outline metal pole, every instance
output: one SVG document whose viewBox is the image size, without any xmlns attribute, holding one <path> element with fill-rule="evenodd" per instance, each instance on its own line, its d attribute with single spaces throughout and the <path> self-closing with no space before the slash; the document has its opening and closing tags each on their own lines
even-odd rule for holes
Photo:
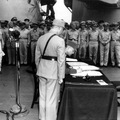
<svg viewBox="0 0 120 120">
<path fill-rule="evenodd" d="M 10 113 L 12 113 L 12 117 L 16 116 L 17 117 L 21 117 L 26 116 L 29 112 L 25 106 L 23 105 L 21 105 L 20 100 L 20 64 L 19 49 L 19 43 L 17 39 L 15 44 L 16 48 L 16 68 L 17 72 L 16 87 L 16 104 L 14 105 L 13 106 L 10 110 Z"/>
<path fill-rule="evenodd" d="M 9 112 L 5 110 L 0 110 L 0 113 L 6 114 L 6 120 L 14 120 L 15 115 L 17 117 L 21 117 L 26 116 L 29 112 L 25 106 L 23 105 L 21 105 L 20 100 L 20 63 L 19 48 L 19 41 L 13 38 L 12 39 L 16 40 L 15 41 L 15 49 L 16 53 L 15 51 L 16 55 L 16 72 L 17 70 L 16 75 L 17 73 L 16 79 L 17 77 L 16 82 L 16 104 L 14 105 L 13 106 L 10 110 Z M 9 38 L 11 39 L 11 37 Z"/>
</svg>

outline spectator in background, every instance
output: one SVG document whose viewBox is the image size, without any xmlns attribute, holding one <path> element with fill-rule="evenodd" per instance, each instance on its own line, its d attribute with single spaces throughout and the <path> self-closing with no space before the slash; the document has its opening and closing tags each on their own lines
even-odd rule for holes
<svg viewBox="0 0 120 120">
<path fill-rule="evenodd" d="M 30 45 L 31 57 L 31 63 L 35 63 L 35 50 L 37 41 L 40 36 L 43 35 L 43 31 L 40 31 L 38 28 L 38 24 L 34 23 L 32 25 L 32 30 L 29 32 L 28 37 L 28 44 Z"/>
<path fill-rule="evenodd" d="M 111 42 L 111 60 L 112 66 L 116 66 L 115 65 L 117 62 L 117 66 L 120 67 L 120 29 L 119 31 L 118 26 L 119 28 L 118 23 L 113 23 L 113 30 L 111 32 L 111 39 L 112 37 Z M 116 57 L 116 61 L 115 59 Z"/>
<path fill-rule="evenodd" d="M 13 64 L 15 60 L 14 57 L 15 59 L 15 51 L 14 47 L 15 49 L 14 42 L 12 42 L 10 33 L 9 28 L 9 23 L 10 22 L 6 21 L 5 20 L 3 30 L 4 36 L 3 34 L 4 37 L 3 38 L 5 42 L 5 47 L 4 48 L 6 56 L 5 54 L 5 60 L 9 66 L 10 65 Z"/>
<path fill-rule="evenodd" d="M 19 30 L 17 17 L 13 17 L 10 22 L 9 24 L 9 28 L 13 28 L 15 30 Z"/>
<path fill-rule="evenodd" d="M 98 23 L 98 30 L 101 31 L 104 29 L 104 25 L 103 27 L 104 21 L 102 20 L 101 19 Z"/>
<path fill-rule="evenodd" d="M 2 44 L 2 48 L 4 49 L 2 49 L 5 54 L 6 54 L 6 41 L 5 36 L 6 38 L 5 31 L 5 20 L 2 20 L 0 21 L 1 25 L 0 31 L 2 32 L 2 36 L 3 42 L 2 43 L 4 43 L 4 47 L 3 44 Z M 7 56 L 3 57 L 2 62 L 3 64 L 7 62 L 6 59 L 7 61 L 6 57 Z"/>
<path fill-rule="evenodd" d="M 95 21 L 92 25 L 92 29 L 93 30 L 89 31 L 88 37 L 89 41 L 88 39 L 89 43 L 89 57 L 92 61 L 93 59 L 93 61 L 96 65 L 97 60 L 98 48 L 99 32 L 97 29 L 97 24 Z"/>
<path fill-rule="evenodd" d="M 78 43 L 79 41 L 78 40 L 79 36 L 79 32 L 76 28 L 76 22 L 74 21 L 73 20 L 70 24 L 70 28 L 67 33 L 67 44 L 69 42 L 73 42 L 77 44 L 80 44 Z M 76 49 L 73 56 L 75 58 L 77 58 L 77 49 Z"/>
<path fill-rule="evenodd" d="M 27 17 L 25 20 L 24 18 L 25 25 L 26 23 L 26 28 L 29 29 L 30 29 L 30 21 Z"/>
<path fill-rule="evenodd" d="M 3 35 L 1 29 L 0 30 L 0 72 L 1 74 L 2 61 L 2 57 L 5 55 L 3 51 L 4 46 Z"/>
<path fill-rule="evenodd" d="M 100 66 L 105 66 L 106 67 L 108 65 L 109 51 L 110 46 L 111 34 L 109 30 L 109 24 L 106 22 L 103 24 L 104 28 L 100 33 L 99 35 L 100 45 Z"/>
<path fill-rule="evenodd" d="M 28 44 L 28 35 L 29 31 L 30 30 L 26 29 L 26 24 L 23 22 L 20 23 L 20 28 L 19 33 L 20 31 L 19 41 L 20 47 L 19 45 L 20 57 L 20 64 L 22 65 L 24 65 L 22 64 L 27 65 L 27 59 L 28 55 L 27 57 L 28 53 L 27 55 L 28 51 L 27 52 L 28 48 L 27 50 Z"/>
<path fill-rule="evenodd" d="M 18 22 L 17 17 L 13 17 L 8 25 L 8 36 L 5 37 L 9 37 L 5 39 L 7 39 L 6 44 L 7 50 L 8 60 L 8 64 L 11 65 L 11 64 L 15 65 L 15 41 L 12 35 L 11 34 L 11 30 L 14 31 L 15 30 L 19 30 L 19 27 L 17 23 Z"/>
<path fill-rule="evenodd" d="M 89 33 L 92 29 L 91 27 L 93 22 L 93 21 L 89 20 L 87 20 L 86 23 L 86 29 Z M 94 22 L 95 22 L 96 21 L 94 21 Z"/>
<path fill-rule="evenodd" d="M 82 21 L 80 24 L 80 29 L 81 27 L 79 34 L 79 58 L 81 59 L 85 59 L 86 58 L 86 54 L 88 45 L 88 31 L 86 29 L 86 25 L 85 21 Z"/>
<path fill-rule="evenodd" d="M 80 28 L 80 24 L 79 21 L 75 21 L 76 26 L 76 30 L 80 31 L 79 30 Z"/>
</svg>

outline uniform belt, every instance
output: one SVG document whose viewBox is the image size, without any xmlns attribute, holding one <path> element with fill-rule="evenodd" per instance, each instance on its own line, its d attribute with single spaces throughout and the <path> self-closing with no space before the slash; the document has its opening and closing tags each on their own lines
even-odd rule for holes
<svg viewBox="0 0 120 120">
<path fill-rule="evenodd" d="M 42 56 L 42 59 L 54 61 L 57 61 L 57 57 L 53 56 Z"/>
</svg>

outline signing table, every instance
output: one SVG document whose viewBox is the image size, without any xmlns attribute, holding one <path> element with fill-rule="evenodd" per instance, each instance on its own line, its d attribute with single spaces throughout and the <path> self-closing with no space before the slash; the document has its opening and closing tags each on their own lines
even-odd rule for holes
<svg viewBox="0 0 120 120">
<path fill-rule="evenodd" d="M 64 90 L 60 106 L 58 114 L 58 120 L 117 120 L 117 93 L 115 88 L 114 87 L 104 74 L 101 76 L 92 76 L 88 79 L 84 77 L 66 75 L 64 87 Z M 102 84 L 97 81 L 101 81 L 101 80 L 105 82 L 107 84 Z"/>
</svg>

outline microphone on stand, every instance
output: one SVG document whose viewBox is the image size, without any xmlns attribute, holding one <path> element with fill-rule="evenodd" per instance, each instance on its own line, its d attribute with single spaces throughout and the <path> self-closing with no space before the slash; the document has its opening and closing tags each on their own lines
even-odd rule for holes
<svg viewBox="0 0 120 120">
<path fill-rule="evenodd" d="M 10 113 L 12 113 L 12 117 L 15 116 L 22 117 L 28 114 L 29 112 L 25 106 L 20 103 L 20 62 L 19 47 L 19 38 L 20 32 L 16 30 L 12 31 L 11 30 L 11 35 L 13 38 L 15 42 L 16 57 L 16 69 L 17 73 L 16 71 L 17 76 L 16 83 L 16 104 L 14 105 L 13 106 L 10 110 Z"/>
<path fill-rule="evenodd" d="M 13 106 L 10 110 L 9 112 L 5 110 L 0 110 L 0 113 L 6 114 L 6 120 L 14 120 L 15 115 L 17 117 L 21 117 L 26 116 L 29 112 L 25 106 L 26 105 L 22 105 L 20 102 L 20 63 L 19 48 L 19 38 L 20 32 L 11 28 L 9 30 L 9 36 L 11 41 L 12 39 L 15 43 L 16 58 L 16 75 L 17 73 L 16 80 L 16 104 L 14 105 Z"/>
</svg>

